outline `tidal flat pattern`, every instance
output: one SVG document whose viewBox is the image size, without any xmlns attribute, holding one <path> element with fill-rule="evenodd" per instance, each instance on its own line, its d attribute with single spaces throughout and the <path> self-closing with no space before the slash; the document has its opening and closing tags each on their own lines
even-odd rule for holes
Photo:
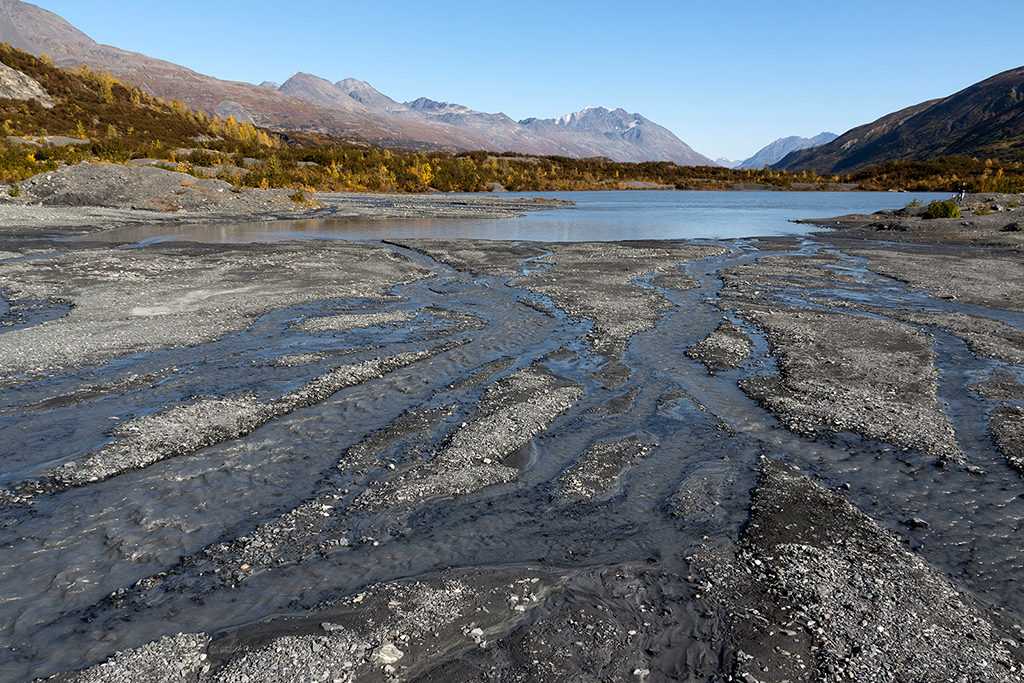
<svg viewBox="0 0 1024 683">
<path fill-rule="evenodd" d="M 1001 252 L 965 251 L 956 265 L 936 247 L 875 247 L 811 238 L 782 238 L 768 242 L 515 243 L 479 240 L 312 241 L 230 245 L 156 244 L 134 248 L 9 245 L 0 264 L 7 323 L 0 334 L 0 679 L 264 681 L 354 680 L 903 680 L 1020 680 L 1024 621 L 1020 415 L 1024 406 L 1024 267 Z"/>
</svg>

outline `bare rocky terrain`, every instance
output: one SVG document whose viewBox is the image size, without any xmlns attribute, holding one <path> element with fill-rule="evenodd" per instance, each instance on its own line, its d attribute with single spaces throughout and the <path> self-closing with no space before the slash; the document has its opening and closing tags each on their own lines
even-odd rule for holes
<svg viewBox="0 0 1024 683">
<path fill-rule="evenodd" d="M 372 219 L 401 218 L 503 218 L 559 204 L 532 199 L 494 196 L 467 199 L 442 195 L 369 196 L 344 193 L 312 193 L 283 189 L 241 189 L 216 178 L 199 178 L 158 166 L 126 166 L 102 163 L 82 163 L 35 176 L 17 185 L 15 193 L 0 186 L 0 237 L 63 235 L 81 235 L 133 225 L 184 225 L 306 218 L 349 218 Z"/>
<path fill-rule="evenodd" d="M 558 204 L 510 198 L 319 196 L 308 206 L 270 192 L 242 193 L 160 169 L 85 165 L 28 180 L 0 206 L 0 475 L 0 679 L 76 681 L 744 681 L 1021 681 L 1024 658 L 1021 461 L 1024 456 L 1024 269 L 1014 231 L 1002 231 L 1016 207 L 963 218 L 960 232 L 911 216 L 867 216 L 815 236 L 722 242 L 543 243 L 445 239 L 313 240 L 229 244 L 101 242 L 102 233 L 133 222 L 279 220 L 294 216 L 505 216 Z M 182 202 L 182 211 L 153 211 L 162 199 Z"/>
<path fill-rule="evenodd" d="M 1021 195 L 985 193 L 966 195 L 961 205 L 962 217 L 924 219 L 927 207 L 921 206 L 882 211 L 867 215 L 854 215 L 796 221 L 840 230 L 845 237 L 892 243 L 920 243 L 1017 249 L 1024 243 L 1024 200 Z"/>
</svg>

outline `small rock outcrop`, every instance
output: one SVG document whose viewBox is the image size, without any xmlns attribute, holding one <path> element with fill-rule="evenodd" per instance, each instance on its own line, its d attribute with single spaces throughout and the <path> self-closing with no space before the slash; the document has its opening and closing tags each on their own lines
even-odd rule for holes
<svg viewBox="0 0 1024 683">
<path fill-rule="evenodd" d="M 52 108 L 54 104 L 44 88 L 36 81 L 27 75 L 0 62 L 0 98 L 20 100 L 38 100 L 45 108 Z"/>
</svg>

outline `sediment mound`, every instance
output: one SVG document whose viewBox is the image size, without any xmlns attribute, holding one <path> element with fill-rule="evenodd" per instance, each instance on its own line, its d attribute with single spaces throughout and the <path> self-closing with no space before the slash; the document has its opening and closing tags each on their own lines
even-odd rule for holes
<svg viewBox="0 0 1024 683">
<path fill-rule="evenodd" d="M 259 213 L 310 208 L 291 199 L 292 190 L 241 189 L 221 180 L 197 178 L 185 173 L 150 166 L 132 167 L 109 164 L 85 162 L 37 175 L 18 184 L 19 195 L 7 201 L 33 205 L 126 208 L 137 210 L 182 212 Z"/>
</svg>

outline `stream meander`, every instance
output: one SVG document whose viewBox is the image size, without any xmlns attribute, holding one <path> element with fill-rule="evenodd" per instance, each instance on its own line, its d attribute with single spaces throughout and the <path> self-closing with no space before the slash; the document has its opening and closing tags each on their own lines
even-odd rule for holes
<svg viewBox="0 0 1024 683">
<path fill-rule="evenodd" d="M 735 544 L 747 516 L 759 456 L 788 462 L 848 499 L 966 591 L 1020 619 L 1024 613 L 1021 479 L 987 438 L 987 413 L 996 403 L 967 388 L 1002 371 L 1024 382 L 1022 365 L 975 354 L 960 339 L 937 327 L 914 326 L 932 334 L 938 403 L 951 421 L 967 464 L 937 468 L 931 455 L 843 431 L 809 436 L 793 433 L 737 386 L 741 379 L 780 372 L 764 332 L 737 312 L 720 309 L 723 270 L 756 266 L 757 259 L 835 258 L 837 265 L 805 265 L 801 276 L 758 273 L 774 289 L 743 292 L 743 296 L 777 305 L 885 318 L 887 310 L 971 313 L 1024 330 L 1024 315 L 939 298 L 868 270 L 868 259 L 799 235 L 771 245 L 748 238 L 719 243 L 719 254 L 679 251 L 666 257 L 680 268 L 657 267 L 693 286 L 652 279 L 648 264 L 622 261 L 620 284 L 591 279 L 554 244 L 495 260 L 464 243 L 422 242 L 398 237 L 393 245 L 368 240 L 366 258 L 396 259 L 432 272 L 376 293 L 274 306 L 238 329 L 199 341 L 11 373 L 0 390 L 0 487 L 40 482 L 69 460 L 81 463 L 114 442 L 132 445 L 142 429 L 203 432 L 199 447 L 169 453 L 151 464 L 0 507 L 0 680 L 26 680 L 95 665 L 113 654 L 177 633 L 210 633 L 221 661 L 277 632 L 269 618 L 298 616 L 373 586 L 452 574 L 475 587 L 499 586 L 527 573 L 546 587 L 537 608 L 488 618 L 487 634 L 513 641 L 516 633 L 549 633 L 543 628 L 591 607 L 645 641 L 623 646 L 623 662 L 590 663 L 604 671 L 648 670 L 652 680 L 707 681 L 727 666 L 725 616 L 702 607 L 688 558 L 701 546 Z M 343 367 L 423 351 L 433 354 L 394 366 L 236 433 L 242 417 L 206 418 L 222 400 L 237 400 L 239 415 L 266 410 Z M 179 256 L 155 240 L 135 249 L 107 250 L 97 271 L 114 272 L 137 252 L 152 253 L 153 268 L 188 292 L 192 283 L 171 269 L 183 257 L 193 267 L 240 258 L 259 260 L 273 245 L 249 244 L 236 253 Z M 739 367 L 713 373 L 684 353 L 716 328 L 724 316 L 746 332 L 754 350 Z M 479 648 L 449 643 L 437 661 L 485 668 Z M 51 319 L 11 296 L 3 313 L 25 306 L 25 321 L 1 329 L 0 340 Z M 601 299 L 654 325 L 620 333 L 632 320 L 602 319 Z M 191 309 L 179 311 L 188 326 L 202 326 L 217 308 Z M 33 277 L 36 259 L 7 276 L 22 291 Z M 496 445 L 469 457 L 465 443 L 485 443 L 491 434 Z M 198 422 L 175 417 L 182 406 L 197 406 Z M 576 635 L 568 636 L 555 650 L 577 649 Z M 105 286 L 100 276 L 71 295 Z M 644 599 L 621 600 L 625 584 Z M 589 258 L 613 258 L 598 244 Z M 595 636 L 593 653 L 610 647 Z M 346 269 L 344 258 L 323 267 Z"/>
</svg>

